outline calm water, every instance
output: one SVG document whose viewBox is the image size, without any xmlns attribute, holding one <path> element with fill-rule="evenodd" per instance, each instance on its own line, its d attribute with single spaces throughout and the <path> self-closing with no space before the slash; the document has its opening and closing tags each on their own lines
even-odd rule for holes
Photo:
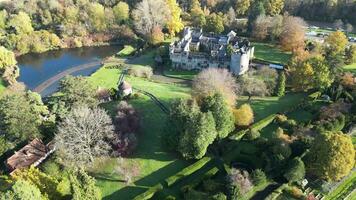
<svg viewBox="0 0 356 200">
<path fill-rule="evenodd" d="M 76 66 L 97 61 L 114 54 L 118 52 L 122 48 L 119 46 L 105 46 L 101 47 L 93 47 L 70 49 L 46 52 L 41 54 L 28 54 L 21 56 L 17 58 L 18 64 L 20 68 L 20 76 L 18 79 L 19 82 L 23 82 L 29 89 L 33 89 L 48 79 L 63 71 Z M 80 71 L 71 75 L 82 75 L 84 76 L 89 75 L 99 68 L 101 66 L 96 66 L 90 69 Z M 58 82 L 49 87 L 44 91 L 42 93 L 43 97 L 57 90 L 58 86 Z"/>
</svg>

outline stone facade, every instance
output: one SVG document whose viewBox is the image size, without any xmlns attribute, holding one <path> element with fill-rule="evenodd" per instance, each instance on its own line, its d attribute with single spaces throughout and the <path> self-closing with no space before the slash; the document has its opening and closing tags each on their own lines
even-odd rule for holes
<svg viewBox="0 0 356 200">
<path fill-rule="evenodd" d="M 188 70 L 198 70 L 210 67 L 231 69 L 230 70 L 233 74 L 238 75 L 244 74 L 248 70 L 250 61 L 253 57 L 254 49 L 247 40 L 243 40 L 235 35 L 237 34 L 232 31 L 225 35 L 204 34 L 201 28 L 199 29 L 186 27 L 184 30 L 184 34 L 181 40 L 170 45 L 170 57 L 173 67 Z M 230 53 L 228 53 L 228 46 L 230 46 Z"/>
</svg>

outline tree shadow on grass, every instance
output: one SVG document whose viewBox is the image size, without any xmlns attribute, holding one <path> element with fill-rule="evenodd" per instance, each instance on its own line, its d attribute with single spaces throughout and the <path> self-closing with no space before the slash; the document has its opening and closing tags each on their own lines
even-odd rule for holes
<svg viewBox="0 0 356 200">
<path fill-rule="evenodd" d="M 132 186 L 127 186 L 109 195 L 102 198 L 104 200 L 127 200 L 132 199 L 136 196 L 146 191 L 148 189 L 144 187 Z"/>
</svg>

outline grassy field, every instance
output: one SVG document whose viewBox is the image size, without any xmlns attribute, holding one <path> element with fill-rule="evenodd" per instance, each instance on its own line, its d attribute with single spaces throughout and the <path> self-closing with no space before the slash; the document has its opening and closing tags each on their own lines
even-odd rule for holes
<svg viewBox="0 0 356 200">
<path fill-rule="evenodd" d="M 252 45 L 255 46 L 255 50 L 254 55 L 255 59 L 257 59 L 263 61 L 274 63 L 283 64 L 283 65 L 287 63 L 291 56 L 291 54 L 286 52 L 281 51 L 276 45 L 265 43 L 254 42 Z"/>
<path fill-rule="evenodd" d="M 134 154 L 128 158 L 125 159 L 127 163 L 140 166 L 140 175 L 134 179 L 133 184 L 127 185 L 121 180 L 119 175 L 113 172 L 117 165 L 117 160 L 112 158 L 105 159 L 98 162 L 96 167 L 91 170 L 92 175 L 97 179 L 97 185 L 101 188 L 103 195 L 103 199 L 131 199 L 135 196 L 143 192 L 146 188 L 154 185 L 182 169 L 190 163 L 182 160 L 176 155 L 165 151 L 161 138 L 164 133 L 165 122 L 168 116 L 162 112 L 157 105 L 152 102 L 147 96 L 140 95 L 140 97 L 129 101 L 138 111 L 141 117 L 141 128 L 138 134 L 138 145 Z M 179 84 L 169 84 L 154 82 L 141 78 L 126 76 L 125 80 L 131 84 L 135 88 L 144 90 L 153 94 L 167 106 L 175 99 L 180 98 L 188 98 L 190 95 L 190 88 Z M 121 70 L 119 69 L 110 69 L 102 67 L 89 78 L 92 83 L 98 87 L 111 88 L 116 87 Z M 153 65 L 153 52 L 149 51 L 148 53 L 132 60 L 130 63 L 137 65 Z M 118 102 L 112 102 L 103 106 L 112 113 Z"/>
<path fill-rule="evenodd" d="M 347 65 L 343 67 L 345 71 L 348 71 L 353 73 L 356 74 L 356 63 L 352 63 L 354 64 Z"/>
<path fill-rule="evenodd" d="M 337 188 L 327 195 L 326 196 L 325 200 L 335 200 L 342 199 L 348 195 L 348 193 L 350 193 L 352 192 L 352 188 L 355 189 L 356 179 L 356 171 L 353 171 L 349 177 L 340 184 Z"/>
</svg>

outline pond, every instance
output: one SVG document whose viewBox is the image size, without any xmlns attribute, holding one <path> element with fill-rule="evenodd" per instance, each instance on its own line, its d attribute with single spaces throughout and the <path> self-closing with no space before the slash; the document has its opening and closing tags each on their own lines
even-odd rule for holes
<svg viewBox="0 0 356 200">
<path fill-rule="evenodd" d="M 27 87 L 28 89 L 32 90 L 38 86 L 42 83 L 51 78 L 64 71 L 77 66 L 90 63 L 97 62 L 106 57 L 115 54 L 123 47 L 119 46 L 102 46 L 100 47 L 90 47 L 70 49 L 59 50 L 55 51 L 51 51 L 39 54 L 28 54 L 21 56 L 17 58 L 19 69 L 20 67 L 20 76 L 18 79 L 19 82 L 23 82 Z M 89 75 L 97 70 L 100 66 L 100 64 L 95 65 L 95 66 L 79 71 L 73 73 L 74 76 L 80 75 L 85 76 Z M 59 84 L 59 80 L 42 91 L 41 94 L 43 96 L 47 96 L 57 90 Z"/>
</svg>

